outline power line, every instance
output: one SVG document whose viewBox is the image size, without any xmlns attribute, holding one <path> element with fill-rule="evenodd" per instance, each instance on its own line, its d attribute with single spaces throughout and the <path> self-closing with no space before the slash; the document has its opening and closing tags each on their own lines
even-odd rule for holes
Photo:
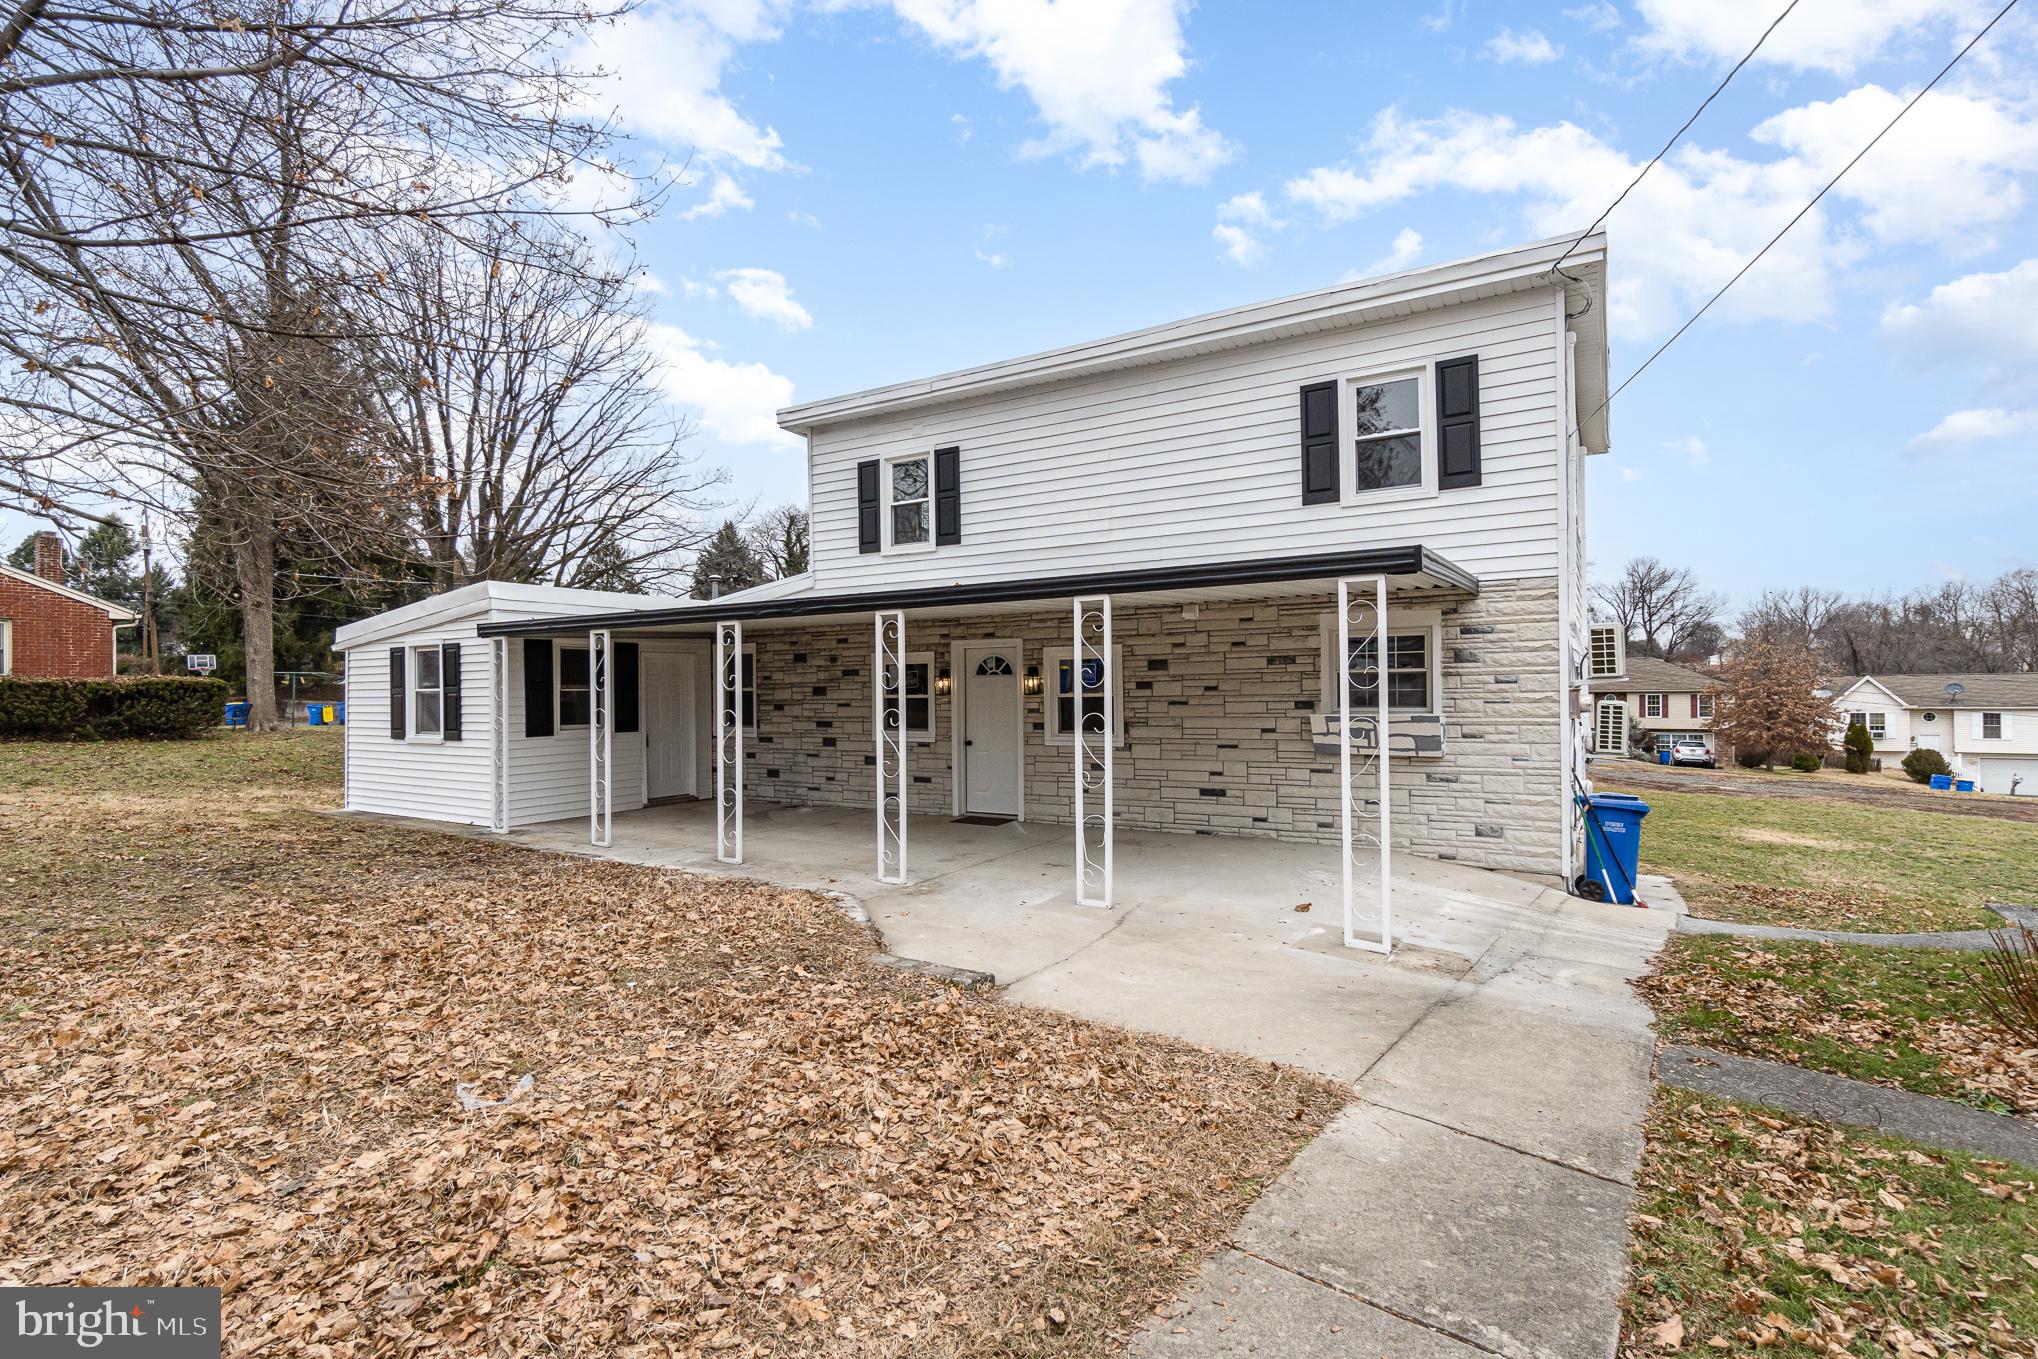
<svg viewBox="0 0 2038 1359">
<path fill-rule="evenodd" d="M 1551 268 L 1558 271 L 1571 252 L 1597 228 L 1674 146 L 1756 53 L 1785 18 L 1796 8 L 1799 0 L 1790 1 L 1767 27 L 1748 51 L 1728 72 L 1663 146 L 1617 196 L 1571 244 Z"/>
<path fill-rule="evenodd" d="M 1858 152 L 1744 265 L 1583 420 L 1590 420 L 1606 409 L 1614 398 L 1644 372 L 1748 272 L 1862 160 L 1903 118 L 1930 91 L 2014 8 L 2019 0 L 2010 0 L 1970 39 L 1932 79 L 1907 101 L 1880 131 Z"/>
</svg>

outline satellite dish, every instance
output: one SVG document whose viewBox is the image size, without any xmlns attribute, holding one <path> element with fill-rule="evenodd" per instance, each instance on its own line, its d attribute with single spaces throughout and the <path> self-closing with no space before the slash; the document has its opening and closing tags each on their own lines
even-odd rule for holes
<svg viewBox="0 0 2038 1359">
<path fill-rule="evenodd" d="M 1944 686 L 1945 691 L 1951 698 L 1956 699 L 1965 692 L 1964 685 L 1957 682 L 1950 682 Z"/>
</svg>

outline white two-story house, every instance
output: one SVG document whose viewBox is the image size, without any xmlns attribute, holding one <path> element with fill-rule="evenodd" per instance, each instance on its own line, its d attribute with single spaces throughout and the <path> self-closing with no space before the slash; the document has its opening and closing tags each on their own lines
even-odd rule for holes
<svg viewBox="0 0 2038 1359">
<path fill-rule="evenodd" d="M 1956 674 L 1885 674 L 1843 678 L 1831 684 L 1835 705 L 1846 723 L 1867 728 L 1876 754 L 1892 770 L 1914 749 L 1938 750 L 1958 777 L 1974 779 L 1981 792 L 2038 796 L 2038 675 L 1975 672 Z"/>
<path fill-rule="evenodd" d="M 738 863 L 759 803 L 869 807 L 868 836 L 843 848 L 843 870 L 906 880 L 913 817 L 1072 825 L 1078 898 L 1101 903 L 1136 863 L 1112 861 L 1114 827 L 1352 844 L 1353 860 L 1393 850 L 1569 879 L 1587 677 L 1583 459 L 1608 447 L 1605 238 L 1593 233 L 1331 288 L 789 408 L 779 422 L 805 440 L 812 541 L 809 573 L 711 601 L 634 600 L 482 584 L 341 628 L 348 673 L 347 806 L 508 829 L 549 818 L 586 817 L 596 844 L 631 833 L 629 813 L 696 817 L 724 860 Z"/>
</svg>

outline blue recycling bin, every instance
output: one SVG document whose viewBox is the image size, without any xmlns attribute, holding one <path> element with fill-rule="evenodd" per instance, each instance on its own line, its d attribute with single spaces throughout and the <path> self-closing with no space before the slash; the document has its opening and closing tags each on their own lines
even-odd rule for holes
<svg viewBox="0 0 2038 1359">
<path fill-rule="evenodd" d="M 1605 890 L 1608 900 L 1622 905 L 1634 904 L 1635 882 L 1638 871 L 1642 821 L 1649 814 L 1650 806 L 1639 797 L 1617 793 L 1595 793 L 1585 799 L 1586 839 L 1586 876 Z"/>
<path fill-rule="evenodd" d="M 1952 776 L 1948 774 L 1934 774 L 1929 776 L 1929 785 L 1932 790 L 1943 791 L 1950 791 L 1953 786 Z"/>
<path fill-rule="evenodd" d="M 1975 781 L 1971 779 L 1955 779 L 1954 784 L 1954 791 L 1961 793 L 1973 793 L 1976 787 Z"/>
<path fill-rule="evenodd" d="M 346 705 L 343 701 L 332 705 L 333 713 L 332 723 L 339 725 L 346 725 Z"/>
<path fill-rule="evenodd" d="M 250 703 L 244 702 L 230 702 L 224 705 L 224 724 L 230 728 L 247 727 Z"/>
<path fill-rule="evenodd" d="M 1660 765 L 1669 766 L 1672 762 L 1672 752 L 1668 749 L 1664 749 L 1657 752 L 1658 762 Z"/>
</svg>

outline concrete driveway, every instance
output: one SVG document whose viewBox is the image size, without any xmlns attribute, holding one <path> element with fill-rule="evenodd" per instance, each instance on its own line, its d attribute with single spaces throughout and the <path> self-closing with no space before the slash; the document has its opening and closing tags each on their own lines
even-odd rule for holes
<svg viewBox="0 0 2038 1359">
<path fill-rule="evenodd" d="M 1352 1083 L 1358 1098 L 1258 1201 L 1227 1248 L 1205 1264 L 1197 1288 L 1133 1342 L 1136 1355 L 1388 1355 L 1410 1359 L 1488 1354 L 1547 1359 L 1613 1355 L 1626 1259 L 1626 1220 L 1652 1083 L 1650 1013 L 1628 990 L 1672 925 L 1671 912 L 1590 904 L 1506 875 L 1404 856 L 1397 861 L 1396 908 L 1404 944 L 1391 959 L 1341 946 L 1335 850 L 1262 841 L 1120 832 L 1117 838 L 1117 907 L 1106 912 L 1074 905 L 1072 833 L 1064 826 L 960 826 L 944 818 L 915 818 L 910 827 L 912 883 L 890 888 L 873 882 L 870 812 L 751 805 L 742 875 L 851 893 L 862 902 L 895 954 L 991 972 L 1015 1000 L 1312 1069 Z M 612 850 L 589 851 L 580 822 L 515 831 L 518 842 L 714 873 L 709 808 L 693 804 L 617 815 Z"/>
</svg>

